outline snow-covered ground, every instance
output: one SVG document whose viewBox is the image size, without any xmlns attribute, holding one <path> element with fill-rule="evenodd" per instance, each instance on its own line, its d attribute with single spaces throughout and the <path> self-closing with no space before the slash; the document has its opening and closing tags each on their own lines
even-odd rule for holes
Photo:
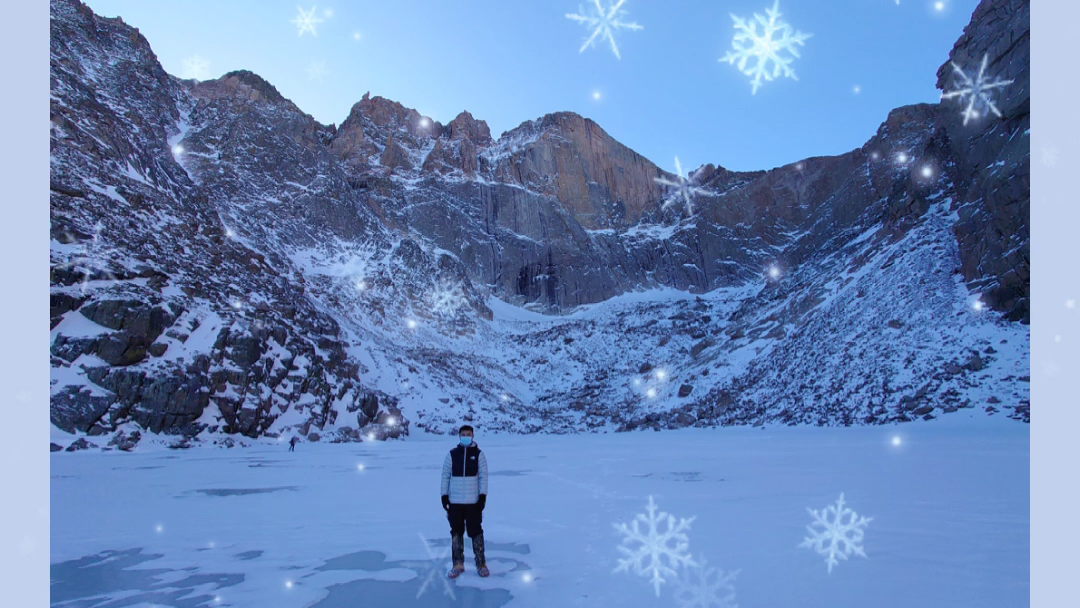
<svg viewBox="0 0 1080 608">
<path fill-rule="evenodd" d="M 1029 425 L 970 410 L 933 420 L 875 427 L 734 427 L 597 435 L 476 435 L 490 465 L 490 496 L 484 519 L 490 579 L 477 577 L 466 541 L 467 572 L 453 583 L 442 578 L 448 563 L 448 527 L 438 500 L 440 466 L 454 438 L 416 433 L 406 441 L 347 444 L 303 443 L 291 454 L 285 444 L 266 439 L 247 449 L 171 450 L 143 443 L 132 453 L 92 451 L 52 455 L 51 592 L 53 606 L 470 606 L 474 607 L 659 606 L 985 608 L 1029 605 Z M 639 548 L 614 527 L 647 512 L 650 496 L 659 510 L 689 521 L 687 554 L 709 569 L 680 568 L 681 576 L 729 577 L 730 586 L 702 596 L 662 572 L 658 596 L 648 573 L 615 572 L 623 555 L 617 547 Z M 862 527 L 865 558 L 854 554 L 829 569 L 824 556 L 800 546 L 814 520 L 808 510 L 834 506 L 842 493 L 845 505 L 870 521 Z"/>
</svg>

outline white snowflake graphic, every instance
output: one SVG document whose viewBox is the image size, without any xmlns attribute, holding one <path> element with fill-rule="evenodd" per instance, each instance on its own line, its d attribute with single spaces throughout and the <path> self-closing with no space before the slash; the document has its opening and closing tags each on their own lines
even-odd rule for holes
<svg viewBox="0 0 1080 608">
<path fill-rule="evenodd" d="M 688 538 L 684 532 L 689 529 L 695 517 L 681 519 L 676 523 L 675 516 L 662 512 L 657 513 L 657 507 L 650 494 L 647 509 L 648 515 L 637 514 L 630 527 L 624 523 L 613 524 L 615 528 L 624 538 L 618 549 L 627 558 L 618 560 L 618 566 L 613 572 L 632 572 L 639 576 L 651 575 L 650 581 L 654 586 L 658 598 L 660 593 L 660 585 L 665 582 L 665 575 L 675 579 L 678 575 L 675 568 L 682 566 L 696 566 L 688 552 Z M 658 526 L 662 523 L 666 523 L 666 530 L 661 533 Z M 646 530 L 642 530 L 640 524 L 647 526 Z M 628 545 L 639 545 L 634 549 Z M 663 563 L 666 556 L 667 564 Z"/>
<path fill-rule="evenodd" d="M 315 80 L 321 82 L 328 73 L 325 66 L 325 62 L 313 62 L 308 65 L 307 72 L 309 76 L 309 80 Z"/>
<path fill-rule="evenodd" d="M 184 71 L 184 78 L 193 79 L 201 81 L 208 79 L 210 76 L 209 68 L 211 63 L 196 54 L 188 58 L 183 61 Z"/>
<path fill-rule="evenodd" d="M 780 75 L 799 80 L 791 66 L 794 59 L 800 56 L 796 45 L 805 45 L 805 41 L 812 36 L 795 30 L 788 24 L 780 19 L 779 1 L 776 0 L 772 9 L 766 9 L 767 18 L 755 13 L 751 21 L 731 14 L 735 24 L 736 34 L 733 40 L 734 52 L 730 51 L 718 61 L 737 65 L 738 69 L 745 74 L 752 77 L 752 94 L 756 94 L 763 80 L 770 81 Z M 757 58 L 756 64 L 751 67 L 746 66 L 750 58 Z M 792 56 L 786 57 L 781 55 L 785 50 Z M 759 34 L 757 27 L 759 24 L 763 27 Z M 770 61 L 774 66 L 769 70 Z"/>
<path fill-rule="evenodd" d="M 443 593 L 451 598 L 451 600 L 456 600 L 452 587 L 445 575 L 446 557 L 450 547 L 445 547 L 437 556 L 432 550 L 429 542 L 422 535 L 418 533 L 423 544 L 428 553 L 429 559 L 420 565 L 426 570 L 423 574 L 423 582 L 415 597 L 418 599 L 425 593 L 429 586 L 434 586 L 433 580 L 437 579 L 440 580 L 443 587 Z"/>
<path fill-rule="evenodd" d="M 442 279 L 437 286 L 428 296 L 428 303 L 432 312 L 437 315 L 445 317 L 452 317 L 468 304 L 461 284 L 447 279 Z"/>
<path fill-rule="evenodd" d="M 80 251 L 71 257 L 68 262 L 56 265 L 58 269 L 72 270 L 83 275 L 80 284 L 80 293 L 84 295 L 91 279 L 97 280 L 102 279 L 113 281 L 117 279 L 109 267 L 109 259 L 116 256 L 116 251 L 108 246 L 101 237 L 103 226 L 100 220 L 95 226 L 93 236 L 90 241 L 79 245 Z"/>
<path fill-rule="evenodd" d="M 944 92 L 940 95 L 942 100 L 956 98 L 962 103 L 966 100 L 967 104 L 962 113 L 964 120 L 963 124 L 967 125 L 970 120 L 985 115 L 987 110 L 1000 118 L 1002 115 L 991 98 L 990 91 L 1011 84 L 1014 80 L 1001 81 L 997 80 L 989 81 L 985 73 L 989 56 L 984 54 L 979 71 L 974 80 L 969 76 L 954 62 L 950 62 L 961 83 L 961 87 L 953 91 Z"/>
<path fill-rule="evenodd" d="M 735 590 L 732 583 L 741 570 L 736 570 L 727 574 L 721 569 L 708 567 L 706 561 L 703 556 L 699 556 L 697 566 L 683 568 L 679 576 L 675 581 L 676 588 L 674 593 L 674 597 L 680 608 L 737 608 L 735 602 Z"/>
<path fill-rule="evenodd" d="M 685 202 L 688 215 L 693 215 L 693 196 L 698 195 L 706 195 L 708 192 L 694 184 L 693 176 L 688 177 L 684 175 L 679 159 L 675 157 L 676 177 L 674 181 L 660 177 L 654 178 L 655 182 L 670 188 L 670 194 L 665 200 L 662 209 L 666 209 L 680 198 Z"/>
<path fill-rule="evenodd" d="M 798 547 L 814 549 L 818 554 L 825 556 L 829 573 L 839 562 L 838 558 L 846 560 L 852 553 L 867 558 L 860 544 L 864 535 L 864 528 L 873 518 L 858 517 L 854 511 L 844 507 L 844 495 L 841 493 L 836 505 L 830 505 L 820 511 L 808 508 L 809 512 L 815 520 L 807 529 L 810 535 Z M 815 526 L 821 526 L 821 531 L 815 530 Z"/>
<path fill-rule="evenodd" d="M 310 11 L 305 12 L 302 8 L 297 6 L 298 14 L 291 22 L 297 26 L 298 30 L 298 36 L 302 36 L 305 32 L 310 32 L 313 36 L 317 36 L 316 25 L 324 21 L 322 18 L 315 16 L 316 8 L 314 5 Z"/>
<path fill-rule="evenodd" d="M 621 8 L 627 0 L 619 0 L 607 8 L 603 7 L 600 0 L 593 0 L 591 8 L 593 14 L 566 14 L 567 18 L 584 24 L 593 29 L 592 33 L 580 49 L 579 53 L 584 51 L 587 47 L 593 46 L 598 37 L 602 40 L 607 39 L 616 58 L 621 59 L 619 52 L 614 39 L 614 30 L 621 28 L 633 30 L 641 30 L 645 28 L 635 23 L 623 21 L 627 14 L 626 10 Z M 584 9 L 579 6 L 579 13 L 585 13 Z"/>
</svg>

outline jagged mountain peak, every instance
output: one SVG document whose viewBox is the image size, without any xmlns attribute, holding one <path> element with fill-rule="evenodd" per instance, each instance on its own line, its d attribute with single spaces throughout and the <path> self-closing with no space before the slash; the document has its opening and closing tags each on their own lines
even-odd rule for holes
<svg viewBox="0 0 1080 608">
<path fill-rule="evenodd" d="M 224 96 L 238 96 L 250 101 L 286 105 L 289 109 L 302 113 L 298 106 L 286 98 L 277 90 L 275 86 L 257 74 L 248 70 L 236 70 L 227 73 L 216 79 L 194 83 L 193 88 L 198 95 L 207 97 Z"/>
<path fill-rule="evenodd" d="M 123 433 L 118 445 L 129 443 L 131 425 L 193 437 L 209 433 L 275 434 L 293 432 L 340 441 L 403 435 L 412 423 L 438 433 L 464 420 L 516 433 L 776 422 L 824 424 L 885 423 L 985 406 L 1023 419 L 1027 416 L 1026 347 L 1027 289 L 1027 117 L 1021 100 L 1001 120 L 965 128 L 954 106 L 925 104 L 894 109 L 868 144 L 843 155 L 812 158 L 768 171 L 734 172 L 707 164 L 693 174 L 701 188 L 692 209 L 654 179 L 669 175 L 580 115 L 561 111 L 527 122 L 492 141 L 486 124 L 464 111 L 445 127 L 394 101 L 365 94 L 339 128 L 321 126 L 256 75 L 241 71 L 201 84 L 169 77 L 125 25 L 103 37 L 75 0 L 53 0 L 51 164 L 53 419 L 57 427 L 93 435 Z M 989 20 L 980 41 L 1006 21 Z M 1027 60 L 1021 43 L 1007 56 Z M 900 151 L 923 163 L 897 162 Z"/>
</svg>

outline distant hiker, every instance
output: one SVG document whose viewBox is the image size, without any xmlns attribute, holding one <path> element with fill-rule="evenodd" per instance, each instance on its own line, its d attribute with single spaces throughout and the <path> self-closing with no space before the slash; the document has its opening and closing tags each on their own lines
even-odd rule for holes
<svg viewBox="0 0 1080 608">
<path fill-rule="evenodd" d="M 290 439 L 289 444 L 290 445 L 289 450 L 290 452 L 294 451 L 295 445 L 298 441 L 296 437 L 294 436 Z"/>
<path fill-rule="evenodd" d="M 488 482 L 488 469 L 485 455 L 473 441 L 473 427 L 464 424 L 459 430 L 459 444 L 449 451 L 444 460 L 441 477 L 441 499 L 443 507 L 447 512 L 451 530 L 453 568 L 446 574 L 450 578 L 457 578 L 464 570 L 464 548 L 463 535 L 466 530 L 471 540 L 478 574 L 482 577 L 490 576 L 485 561 L 483 532 L 481 527 L 482 513 L 485 506 Z"/>
</svg>

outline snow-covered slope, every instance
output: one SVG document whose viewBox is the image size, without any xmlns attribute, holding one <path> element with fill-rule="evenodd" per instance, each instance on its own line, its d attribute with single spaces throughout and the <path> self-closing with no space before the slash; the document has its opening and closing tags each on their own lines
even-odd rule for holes
<svg viewBox="0 0 1080 608">
<path fill-rule="evenodd" d="M 465 113 L 443 127 L 388 99 L 363 97 L 340 127 L 320 125 L 256 74 L 239 70 L 209 82 L 182 81 L 163 72 L 145 39 L 119 19 L 101 19 L 75 0 L 52 2 L 52 415 L 58 443 L 132 448 L 149 430 L 175 446 L 296 433 L 312 441 L 352 441 L 403 436 L 416 427 L 440 434 L 466 420 L 493 431 L 558 433 L 778 422 L 838 425 L 900 421 L 970 410 L 1028 420 L 1026 294 L 1026 217 L 1014 233 L 1007 265 L 985 260 L 1002 243 L 983 225 L 1004 225 L 1016 210 L 989 206 L 977 194 L 1026 167 L 1026 114 L 1010 113 L 992 128 L 1002 136 L 971 150 L 1015 160 L 1005 173 L 971 178 L 967 145 L 947 122 L 953 113 L 929 104 L 896 109 L 864 148 L 837 157 L 815 158 L 766 172 L 734 173 L 710 165 L 694 174 L 704 192 L 693 216 L 677 206 L 664 209 L 659 169 L 580 116 L 562 113 L 542 117 L 493 140 L 482 122 Z"/>
</svg>

